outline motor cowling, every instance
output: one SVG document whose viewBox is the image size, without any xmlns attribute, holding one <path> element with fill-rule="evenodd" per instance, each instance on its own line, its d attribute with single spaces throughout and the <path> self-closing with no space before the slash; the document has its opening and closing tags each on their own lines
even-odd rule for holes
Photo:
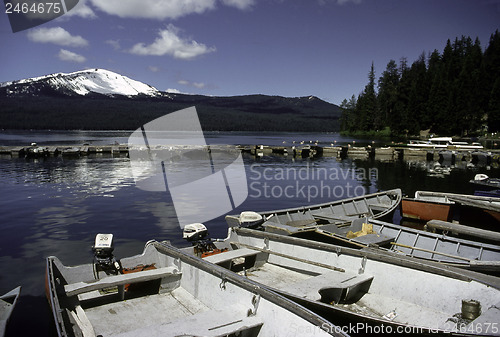
<svg viewBox="0 0 500 337">
<path fill-rule="evenodd" d="M 485 174 L 476 174 L 474 178 L 474 180 L 485 180 L 489 179 L 489 176 Z"/>
<path fill-rule="evenodd" d="M 94 264 L 97 272 L 100 270 L 104 271 L 107 274 L 116 274 L 121 271 L 121 267 L 119 263 L 115 258 L 113 254 L 114 247 L 113 242 L 113 234 L 97 234 L 95 239 L 95 243 L 92 249 L 94 256 Z"/>
<path fill-rule="evenodd" d="M 239 217 L 241 227 L 251 228 L 255 228 L 261 225 L 264 221 L 264 219 L 262 215 L 256 212 L 250 211 L 245 211 L 241 213 Z"/>
<path fill-rule="evenodd" d="M 192 223 L 194 224 L 189 224 L 184 227 L 183 234 L 183 238 L 190 242 L 197 241 L 205 239 L 208 235 L 208 230 L 204 224 L 200 223 Z"/>
</svg>

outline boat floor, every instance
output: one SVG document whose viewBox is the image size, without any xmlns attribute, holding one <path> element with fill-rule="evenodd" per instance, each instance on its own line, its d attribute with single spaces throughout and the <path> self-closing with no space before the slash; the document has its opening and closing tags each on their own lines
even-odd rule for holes
<svg viewBox="0 0 500 337">
<path fill-rule="evenodd" d="M 447 321 L 452 318 L 453 314 L 446 313 L 426 307 L 418 305 L 414 303 L 404 301 L 381 295 L 366 293 L 361 300 L 356 303 L 347 305 L 339 305 L 346 309 L 360 313 L 369 312 L 375 313 L 376 317 L 386 319 L 398 323 L 435 329 L 443 329 L 448 328 L 454 324 Z M 393 314 L 398 315 L 392 319 L 389 319 Z M 459 313 L 461 308 L 459 306 L 456 313 Z"/>
<path fill-rule="evenodd" d="M 2 323 L 7 320 L 9 313 L 10 315 L 10 310 L 12 306 L 12 304 L 2 300 L 0 300 L 0 323 Z"/>
<path fill-rule="evenodd" d="M 172 291 L 167 293 L 146 296 L 118 302 L 111 303 L 86 309 L 85 312 L 94 329 L 96 335 L 109 336 L 162 336 L 174 334 L 179 335 L 219 335 L 227 331 L 234 331 L 244 321 L 246 327 L 257 326 L 263 324 L 257 318 L 246 317 L 246 313 L 241 306 L 229 305 L 223 310 L 215 310 L 204 304 L 183 288 L 179 287 Z M 101 319 L 106 316 L 106 320 Z M 229 321 L 228 317 L 233 317 Z"/>
<path fill-rule="evenodd" d="M 453 314 L 445 313 L 412 303 L 396 299 L 392 297 L 368 292 L 357 302 L 350 304 L 335 304 L 333 306 L 341 310 L 354 312 L 360 315 L 390 321 L 397 323 L 428 327 L 432 329 L 444 328 L 451 325 L 446 323 Z M 303 289 L 303 287 L 294 287 L 294 285 L 301 282 L 310 279 L 304 283 L 314 285 L 314 275 L 303 273 L 270 263 L 266 263 L 260 267 L 247 270 L 246 276 L 267 286 L 301 297 L 305 297 L 305 293 L 293 293 L 290 289 Z M 397 315 L 391 319 L 385 318 L 384 315 L 391 317 L 392 311 Z M 457 314 L 461 309 L 457 308 Z M 326 283 L 321 286 L 328 286 Z M 245 272 L 239 272 L 243 275 Z"/>
</svg>

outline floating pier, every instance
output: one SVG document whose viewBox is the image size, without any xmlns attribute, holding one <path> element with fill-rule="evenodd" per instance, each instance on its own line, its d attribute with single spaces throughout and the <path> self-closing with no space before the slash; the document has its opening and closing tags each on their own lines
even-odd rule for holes
<svg viewBox="0 0 500 337">
<path fill-rule="evenodd" d="M 335 157 L 339 159 L 349 158 L 362 160 L 371 158 L 382 161 L 407 160 L 453 162 L 465 161 L 487 166 L 493 163 L 500 163 L 500 150 L 451 150 L 419 148 L 412 148 L 401 146 L 392 147 L 360 146 L 328 146 L 308 145 L 286 146 L 250 145 L 239 145 L 235 148 L 242 152 L 251 154 L 257 157 L 278 155 L 302 158 Z M 125 144 L 101 145 L 86 145 L 58 145 L 42 146 L 38 145 L 24 146 L 0 146 L 0 155 L 9 155 L 13 158 L 25 157 L 29 158 L 56 157 L 77 157 L 90 155 L 103 154 L 114 156 L 128 156 L 129 146 Z M 210 145 L 209 149 L 227 148 L 227 145 Z M 154 150 L 166 150 L 167 146 L 157 145 Z M 185 150 L 185 146 L 178 145 L 173 147 Z M 168 148 L 172 148 L 169 144 Z"/>
<path fill-rule="evenodd" d="M 62 156 L 66 157 L 73 156 L 83 156 L 91 154 L 100 154 L 98 153 L 118 155 L 119 154 L 128 154 L 128 145 L 116 145 L 94 146 L 85 145 L 79 146 L 71 145 L 43 146 L 33 145 L 25 147 L 13 146 L 0 146 L 0 155 L 9 155 L 13 157 L 31 157 L 35 158 L 46 157 L 53 157 Z"/>
</svg>

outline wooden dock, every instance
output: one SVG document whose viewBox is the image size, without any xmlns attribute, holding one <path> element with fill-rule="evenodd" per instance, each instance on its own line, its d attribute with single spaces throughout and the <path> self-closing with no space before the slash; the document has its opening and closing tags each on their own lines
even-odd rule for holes
<svg viewBox="0 0 500 337">
<path fill-rule="evenodd" d="M 31 157 L 35 158 L 46 157 L 55 157 L 62 156 L 66 157 L 73 156 L 78 157 L 93 154 L 111 154 L 115 155 L 120 154 L 128 154 L 128 145 L 101 145 L 97 146 L 85 145 L 74 145 L 40 146 L 28 146 L 24 147 L 18 146 L 0 146 L 0 155 L 9 155 L 12 157 Z"/>
<path fill-rule="evenodd" d="M 341 146 L 329 146 L 325 147 L 316 145 L 282 146 L 252 145 L 240 145 L 235 147 L 240 151 L 257 157 L 268 156 L 286 156 L 302 158 L 335 157 L 340 160 L 346 158 L 366 160 L 371 158 L 376 160 L 385 161 L 406 160 L 439 161 L 457 162 L 462 161 L 485 164 L 500 163 L 500 150 L 492 150 L 486 149 L 478 151 L 464 150 L 453 150 L 444 151 L 440 149 L 421 149 L 405 147 L 381 147 L 369 146 L 365 147 Z M 58 145 L 42 146 L 38 145 L 30 146 L 0 146 L 0 155 L 9 156 L 13 158 L 26 157 L 38 158 L 43 157 L 76 157 L 92 155 L 128 156 L 129 148 L 127 144 L 114 144 L 112 145 Z M 210 145 L 211 149 L 228 147 L 224 145 Z M 180 149 L 186 146 L 179 146 Z"/>
</svg>

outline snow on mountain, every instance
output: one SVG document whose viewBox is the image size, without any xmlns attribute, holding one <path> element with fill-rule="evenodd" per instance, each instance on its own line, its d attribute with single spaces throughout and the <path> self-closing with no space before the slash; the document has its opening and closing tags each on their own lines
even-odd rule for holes
<svg viewBox="0 0 500 337">
<path fill-rule="evenodd" d="M 156 96 L 162 95 L 157 89 L 151 86 L 110 71 L 102 69 L 88 69 L 71 73 L 59 73 L 16 81 L 0 83 L 0 87 L 8 87 L 8 93 L 16 94 L 17 93 L 28 93 L 35 94 L 33 88 L 39 85 L 48 85 L 54 90 L 81 95 L 86 95 L 90 93 L 95 93 L 107 95 L 114 95 L 135 96 L 139 95 Z"/>
</svg>

